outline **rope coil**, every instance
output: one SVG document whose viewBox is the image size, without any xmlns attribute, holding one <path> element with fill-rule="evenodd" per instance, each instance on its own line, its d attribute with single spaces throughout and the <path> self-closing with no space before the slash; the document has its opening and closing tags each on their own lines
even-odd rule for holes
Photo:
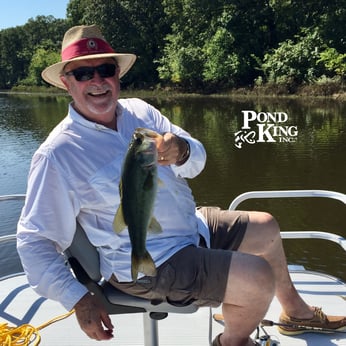
<svg viewBox="0 0 346 346">
<path fill-rule="evenodd" d="M 41 341 L 41 337 L 39 333 L 40 330 L 54 323 L 63 320 L 71 315 L 76 311 L 72 310 L 67 313 L 62 315 L 57 316 L 50 320 L 37 327 L 35 327 L 29 324 L 24 324 L 20 326 L 16 327 L 9 326 L 8 323 L 0 323 L 0 346 L 35 346 L 39 345 Z"/>
</svg>

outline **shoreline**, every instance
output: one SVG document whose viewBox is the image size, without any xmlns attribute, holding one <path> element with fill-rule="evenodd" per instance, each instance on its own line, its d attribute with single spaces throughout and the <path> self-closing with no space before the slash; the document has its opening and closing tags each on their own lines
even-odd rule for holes
<svg viewBox="0 0 346 346">
<path fill-rule="evenodd" d="M 282 99 L 302 99 L 300 98 L 315 100 L 331 100 L 341 102 L 346 102 L 346 92 L 335 93 L 330 95 L 325 95 L 319 94 L 313 95 L 304 93 L 284 94 L 266 93 L 262 90 L 238 89 L 216 93 L 205 94 L 196 92 L 192 93 L 184 92 L 171 89 L 155 89 L 151 90 L 147 89 L 126 89 L 121 91 L 121 97 L 155 98 L 161 99 L 162 98 L 168 99 L 177 98 L 213 98 L 244 99 L 248 98 L 251 99 L 271 99 L 275 98 Z M 0 90 L 0 94 L 17 95 L 38 95 L 48 97 L 54 97 L 58 96 L 69 97 L 69 94 L 65 91 L 52 87 L 46 88 L 46 87 L 39 90 L 15 90 L 11 89 L 7 90 Z"/>
</svg>

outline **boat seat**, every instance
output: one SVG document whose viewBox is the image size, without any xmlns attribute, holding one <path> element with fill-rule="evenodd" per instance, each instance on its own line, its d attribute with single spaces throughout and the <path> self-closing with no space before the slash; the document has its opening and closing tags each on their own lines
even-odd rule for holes
<svg viewBox="0 0 346 346">
<path fill-rule="evenodd" d="M 192 304 L 185 306 L 178 306 L 172 305 L 166 302 L 157 303 L 143 298 L 133 296 L 125 293 L 119 290 L 103 279 L 100 270 L 100 262 L 98 250 L 91 244 L 82 226 L 77 222 L 76 231 L 71 245 L 64 253 L 65 256 L 74 274 L 79 281 L 86 286 L 91 293 L 98 297 L 105 307 L 109 314 L 120 314 L 143 313 L 144 331 L 145 346 L 159 346 L 158 335 L 158 320 L 165 318 L 170 313 L 192 313 L 197 311 L 198 307 Z"/>
</svg>

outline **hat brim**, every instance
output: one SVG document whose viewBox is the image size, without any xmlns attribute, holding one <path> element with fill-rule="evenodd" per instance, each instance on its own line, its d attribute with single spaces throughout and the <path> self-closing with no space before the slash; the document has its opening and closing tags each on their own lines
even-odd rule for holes
<svg viewBox="0 0 346 346">
<path fill-rule="evenodd" d="M 43 71 L 41 75 L 44 80 L 50 84 L 59 88 L 67 90 L 65 86 L 62 82 L 60 78 L 62 72 L 65 65 L 73 61 L 106 58 L 115 58 L 117 62 L 118 66 L 120 70 L 119 74 L 119 78 L 125 75 L 132 66 L 136 59 L 136 55 L 132 54 L 114 53 L 103 53 L 101 54 L 96 54 L 84 56 L 79 57 L 54 64 L 48 67 Z"/>
</svg>

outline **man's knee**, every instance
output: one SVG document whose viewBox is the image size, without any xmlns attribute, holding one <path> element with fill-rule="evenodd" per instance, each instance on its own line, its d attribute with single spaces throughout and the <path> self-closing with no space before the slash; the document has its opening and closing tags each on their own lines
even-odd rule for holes
<svg viewBox="0 0 346 346">
<path fill-rule="evenodd" d="M 247 227 L 256 231 L 256 232 L 260 232 L 270 234 L 273 236 L 276 236 L 280 234 L 280 228 L 278 223 L 274 216 L 269 213 L 265 212 L 250 212 L 249 215 L 249 227 Z M 261 235 L 261 233 L 258 234 Z"/>
<path fill-rule="evenodd" d="M 268 295 L 268 297 L 272 297 L 274 295 L 275 287 L 275 283 L 274 274 L 271 266 L 264 258 L 259 256 L 255 256 L 255 263 L 253 268 L 252 277 L 253 283 L 257 285 L 260 287 L 262 292 L 266 292 Z"/>
<path fill-rule="evenodd" d="M 279 229 L 279 225 L 277 221 L 273 215 L 267 212 L 258 212 L 258 215 L 259 221 L 263 226 L 267 226 L 267 228 L 272 228 L 277 230 Z"/>
<path fill-rule="evenodd" d="M 232 295 L 244 296 L 246 300 L 250 296 L 257 299 L 261 299 L 263 303 L 268 302 L 272 299 L 275 289 L 275 284 L 274 275 L 271 267 L 267 261 L 261 257 L 237 252 L 232 254 L 232 259 L 229 273 L 229 277 L 227 286 L 229 291 L 228 293 Z"/>
</svg>

